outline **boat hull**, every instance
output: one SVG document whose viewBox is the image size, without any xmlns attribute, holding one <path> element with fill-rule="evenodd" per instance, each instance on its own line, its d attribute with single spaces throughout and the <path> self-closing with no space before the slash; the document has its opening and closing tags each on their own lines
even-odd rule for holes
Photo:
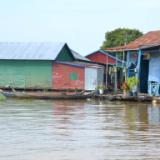
<svg viewBox="0 0 160 160">
<path fill-rule="evenodd" d="M 76 94 L 64 95 L 58 95 L 50 93 L 30 93 L 14 92 L 1 92 L 5 97 L 10 98 L 25 99 L 67 99 L 65 100 L 70 99 L 85 99 L 90 98 L 93 96 L 89 94 L 87 95 Z"/>
</svg>

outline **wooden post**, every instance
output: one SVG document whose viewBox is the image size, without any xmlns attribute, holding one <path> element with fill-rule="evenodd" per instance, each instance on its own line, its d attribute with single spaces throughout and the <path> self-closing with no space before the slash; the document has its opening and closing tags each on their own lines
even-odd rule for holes
<svg viewBox="0 0 160 160">
<path fill-rule="evenodd" d="M 117 52 L 116 54 L 116 66 L 114 68 L 114 94 L 117 94 Z"/>
<path fill-rule="evenodd" d="M 140 76 L 140 68 L 141 70 L 140 66 L 141 62 L 142 51 L 140 50 L 138 50 L 138 54 L 137 67 L 136 66 L 137 72 L 136 76 L 139 80 Z"/>
<path fill-rule="evenodd" d="M 108 54 L 106 54 L 107 58 L 106 59 L 106 71 L 105 69 L 106 75 L 106 86 L 108 89 Z"/>
<path fill-rule="evenodd" d="M 123 70 L 123 76 L 125 82 L 127 79 L 127 59 L 125 59 L 125 51 L 123 49 L 123 68 L 122 66 Z M 127 58 L 127 57 L 126 56 L 126 58 Z"/>
<path fill-rule="evenodd" d="M 129 77 L 129 71 L 130 73 L 129 68 L 130 55 L 130 51 L 127 51 L 127 59 L 126 66 L 127 70 L 126 79 Z"/>
<path fill-rule="evenodd" d="M 140 92 L 140 78 L 141 66 L 141 62 L 142 52 L 139 48 L 138 53 L 137 65 L 136 70 L 137 70 L 136 77 L 139 79 L 138 92 Z"/>
</svg>

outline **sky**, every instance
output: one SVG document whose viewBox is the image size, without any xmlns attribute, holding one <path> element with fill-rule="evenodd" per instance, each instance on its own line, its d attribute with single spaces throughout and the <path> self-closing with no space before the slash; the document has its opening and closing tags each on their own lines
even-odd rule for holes
<svg viewBox="0 0 160 160">
<path fill-rule="evenodd" d="M 70 47 L 71 48 L 76 51 L 83 55 L 86 55 L 95 51 L 99 49 L 103 42 L 105 37 L 105 32 L 113 30 L 117 28 L 124 28 L 138 29 L 144 33 L 155 30 L 160 30 L 160 0 L 0 0 L 0 41 L 33 42 L 67 42 Z"/>
</svg>

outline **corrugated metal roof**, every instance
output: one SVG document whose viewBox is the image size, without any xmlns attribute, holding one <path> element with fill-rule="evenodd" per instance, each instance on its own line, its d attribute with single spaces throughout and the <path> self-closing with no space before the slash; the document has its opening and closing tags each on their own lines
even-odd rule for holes
<svg viewBox="0 0 160 160">
<path fill-rule="evenodd" d="M 82 56 L 78 53 L 70 49 L 75 59 L 79 60 L 90 61 L 89 59 L 83 56 Z"/>
<path fill-rule="evenodd" d="M 68 62 L 57 61 L 53 63 L 59 64 L 63 64 L 77 67 L 81 67 L 84 68 L 85 66 L 85 65 L 80 63 Z"/>
<path fill-rule="evenodd" d="M 117 61 L 119 61 L 121 63 L 125 63 L 125 62 L 117 58 L 115 57 L 117 56 L 112 56 L 110 53 L 105 50 L 100 49 L 98 50 L 93 52 L 87 55 L 86 57 L 96 53 L 99 52 L 106 55 L 115 60 L 117 59 Z"/>
<path fill-rule="evenodd" d="M 101 65 L 88 63 L 82 62 L 75 62 L 77 61 L 71 62 L 67 62 L 57 61 L 53 63 L 62 64 L 71 65 L 72 66 L 86 68 L 84 67 L 98 68 L 103 68 L 103 66 Z"/>
<path fill-rule="evenodd" d="M 45 42 L 41 42 L 35 43 L 31 42 L 27 43 L 29 42 L 0 42 L 0 59 L 20 60 L 55 60 L 57 56 L 66 43 L 61 43 Z"/>
<path fill-rule="evenodd" d="M 76 63 L 76 64 L 82 64 L 82 65 L 85 65 L 87 68 L 89 65 L 90 67 L 98 67 L 98 68 L 103 68 L 103 65 L 99 64 L 95 62 L 90 61 L 90 62 L 83 62 L 83 61 L 78 61 L 78 62 L 77 61 L 74 61 L 73 63 Z M 92 63 L 91 63 L 92 62 Z"/>
</svg>

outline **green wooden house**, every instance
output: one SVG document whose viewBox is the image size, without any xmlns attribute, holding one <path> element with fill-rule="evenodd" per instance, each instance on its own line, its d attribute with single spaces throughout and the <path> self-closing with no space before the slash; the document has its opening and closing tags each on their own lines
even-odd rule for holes
<svg viewBox="0 0 160 160">
<path fill-rule="evenodd" d="M 50 42 L 46 43 L 25 43 L 5 42 L 1 42 L 0 45 L 0 88 L 5 88 L 38 89 L 52 89 L 53 79 L 52 81 L 53 74 L 52 69 L 53 71 L 53 65 L 54 61 L 65 61 L 69 62 L 78 61 L 88 61 L 88 59 L 71 50 L 66 43 L 54 43 Z"/>
</svg>

